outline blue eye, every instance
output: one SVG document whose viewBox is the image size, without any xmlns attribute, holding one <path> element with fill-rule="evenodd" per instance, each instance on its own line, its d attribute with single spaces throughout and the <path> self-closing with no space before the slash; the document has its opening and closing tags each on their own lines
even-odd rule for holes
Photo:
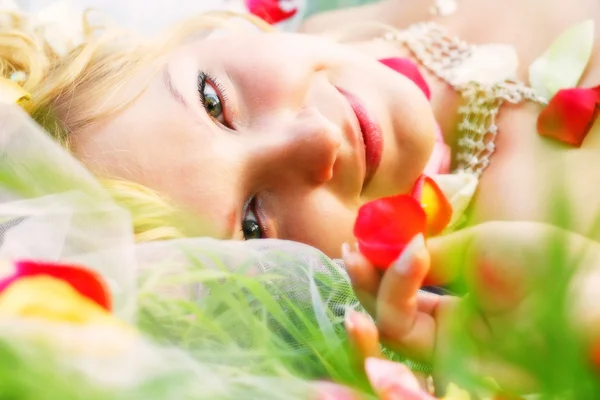
<svg viewBox="0 0 600 400">
<path fill-rule="evenodd" d="M 212 78 L 208 77 L 206 73 L 200 72 L 198 79 L 198 90 L 201 104 L 209 115 L 214 119 L 223 124 L 225 124 L 223 105 L 221 98 L 223 95 L 223 88 L 217 83 L 212 83 L 216 81 Z"/>
</svg>

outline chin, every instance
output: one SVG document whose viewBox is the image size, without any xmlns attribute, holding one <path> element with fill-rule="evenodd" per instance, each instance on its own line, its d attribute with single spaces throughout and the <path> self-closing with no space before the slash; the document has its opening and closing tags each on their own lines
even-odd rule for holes
<svg viewBox="0 0 600 400">
<path fill-rule="evenodd" d="M 380 168 L 369 185 L 363 193 L 363 198 L 367 200 L 372 200 L 384 197 L 402 194 L 406 194 L 411 192 L 417 179 L 423 174 L 433 151 L 435 140 L 435 135 L 424 134 L 416 140 L 412 140 L 408 143 L 398 146 L 397 151 L 389 151 L 383 160 Z"/>
</svg>

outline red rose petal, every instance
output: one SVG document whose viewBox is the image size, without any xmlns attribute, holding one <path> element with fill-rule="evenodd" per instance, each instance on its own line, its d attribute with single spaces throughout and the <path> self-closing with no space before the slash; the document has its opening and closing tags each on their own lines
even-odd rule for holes
<svg viewBox="0 0 600 400">
<path fill-rule="evenodd" d="M 358 247 L 361 253 L 375 266 L 383 270 L 387 269 L 400 255 L 406 246 L 406 244 L 399 244 L 395 245 L 391 244 L 371 243 L 358 239 Z"/>
<path fill-rule="evenodd" d="M 107 311 L 111 311 L 111 301 L 109 292 L 103 280 L 98 274 L 83 267 L 43 262 L 27 261 L 19 261 L 14 264 L 16 270 L 14 274 L 6 279 L 0 280 L 0 293 L 11 284 L 21 278 L 34 276 L 45 275 L 65 281 L 69 284 L 82 295 L 96 303 Z"/>
<path fill-rule="evenodd" d="M 275 24 L 288 19 L 294 16 L 299 10 L 295 9 L 288 11 L 283 11 L 280 7 L 278 0 L 245 0 L 246 6 L 250 13 L 262 19 L 270 24 Z"/>
<path fill-rule="evenodd" d="M 430 89 L 422 74 L 420 72 L 417 66 L 414 62 L 409 59 L 403 58 L 386 58 L 379 60 L 381 63 L 412 80 L 423 92 L 427 98 L 427 99 L 431 99 L 431 94 Z"/>
<path fill-rule="evenodd" d="M 592 363 L 595 368 L 600 372 L 600 342 L 593 345 L 591 351 L 591 355 L 590 353 Z"/>
<path fill-rule="evenodd" d="M 596 87 L 587 89 L 581 88 L 566 89 L 558 91 L 539 115 L 537 122 L 537 130 L 540 135 L 553 138 L 579 148 L 592 126 L 600 110 L 600 86 Z"/>
<path fill-rule="evenodd" d="M 376 266 L 385 269 L 399 256 L 404 248 L 417 233 L 425 233 L 426 227 L 426 215 L 418 201 L 412 195 L 398 195 L 400 196 L 387 197 L 367 203 L 360 208 L 354 227 L 354 234 L 358 241 L 359 249 L 364 256 Z"/>
<path fill-rule="evenodd" d="M 420 203 L 421 198 L 422 196 L 423 188 L 425 183 L 426 175 L 422 174 L 416 181 L 410 194 Z"/>
</svg>

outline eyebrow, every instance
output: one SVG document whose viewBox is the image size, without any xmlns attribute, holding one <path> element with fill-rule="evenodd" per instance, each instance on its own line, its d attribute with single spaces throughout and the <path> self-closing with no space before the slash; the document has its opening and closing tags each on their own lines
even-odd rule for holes
<svg viewBox="0 0 600 400">
<path fill-rule="evenodd" d="M 173 84 L 170 72 L 167 63 L 163 70 L 163 79 L 164 83 L 172 97 L 185 108 L 189 110 L 190 109 L 189 105 L 182 94 L 181 94 Z"/>
</svg>

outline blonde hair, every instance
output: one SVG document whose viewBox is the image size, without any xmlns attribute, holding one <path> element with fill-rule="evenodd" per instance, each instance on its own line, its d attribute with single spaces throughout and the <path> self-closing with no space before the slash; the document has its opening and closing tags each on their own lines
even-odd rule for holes
<svg viewBox="0 0 600 400">
<path fill-rule="evenodd" d="M 143 67 L 176 46 L 198 38 L 201 34 L 216 29 L 235 29 L 240 27 L 240 19 L 265 31 L 271 30 L 270 26 L 261 20 L 252 16 L 226 12 L 213 12 L 196 17 L 164 33 L 161 39 L 149 40 L 115 28 L 95 27 L 88 23 L 88 13 L 83 14 L 84 42 L 63 55 L 57 53 L 47 39 L 43 28 L 30 27 L 27 16 L 16 13 L 0 14 L 0 77 L 10 78 L 14 73 L 20 73 L 25 79 L 19 83 L 32 96 L 21 106 L 51 135 L 68 150 L 70 137 L 90 124 L 111 115 L 128 106 L 140 93 L 136 93 L 117 107 L 107 108 L 103 100 L 125 83 Z M 118 203 L 131 211 L 137 241 L 145 241 L 183 237 L 185 232 L 176 224 L 178 210 L 161 196 L 153 191 L 138 184 L 112 179 L 102 179 L 104 185 Z"/>
</svg>

